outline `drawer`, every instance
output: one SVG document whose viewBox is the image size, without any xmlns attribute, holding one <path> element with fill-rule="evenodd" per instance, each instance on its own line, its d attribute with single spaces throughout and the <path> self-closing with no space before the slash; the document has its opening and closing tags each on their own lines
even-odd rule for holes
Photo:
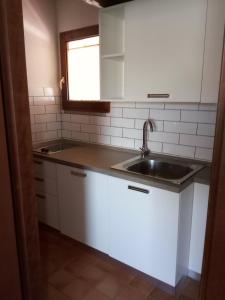
<svg viewBox="0 0 225 300">
<path fill-rule="evenodd" d="M 39 221 L 43 223 L 56 229 L 60 229 L 59 226 L 58 206 L 58 201 L 57 197 L 50 195 L 45 195 L 45 196 L 37 194 L 36 197 L 38 204 L 38 211 Z"/>
<path fill-rule="evenodd" d="M 34 167 L 35 177 L 44 178 L 49 178 L 56 179 L 56 164 L 51 162 L 36 158 L 34 160 Z"/>
<path fill-rule="evenodd" d="M 50 195 L 57 196 L 57 184 L 56 179 L 46 178 L 42 179 L 44 178 L 35 177 L 35 187 L 36 193 L 43 195 L 49 194 Z"/>
</svg>

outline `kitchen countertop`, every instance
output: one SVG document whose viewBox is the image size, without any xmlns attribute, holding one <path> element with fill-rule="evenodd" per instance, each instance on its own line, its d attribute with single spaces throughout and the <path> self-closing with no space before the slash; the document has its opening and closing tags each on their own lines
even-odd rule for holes
<svg viewBox="0 0 225 300">
<path fill-rule="evenodd" d="M 160 188 L 179 193 L 192 182 L 197 182 L 203 184 L 209 184 L 210 180 L 210 167 L 209 163 L 200 161 L 181 158 L 159 154 L 154 154 L 154 157 L 165 157 L 178 162 L 187 162 L 204 164 L 205 168 L 198 172 L 192 177 L 181 184 L 176 184 L 159 179 L 151 178 L 142 175 L 138 175 L 112 169 L 110 166 L 123 162 L 136 156 L 140 155 L 140 152 L 133 150 L 127 150 L 106 146 L 97 145 L 78 142 L 72 142 L 68 140 L 63 140 L 66 142 L 75 144 L 73 148 L 67 149 L 60 152 L 49 154 L 44 154 L 34 151 L 34 156 L 61 164 L 94 171 L 123 179 L 133 181 L 138 183 Z M 35 146 L 35 148 L 43 147 L 48 145 L 57 143 L 57 141 L 53 141 L 55 142 L 43 143 Z"/>
</svg>

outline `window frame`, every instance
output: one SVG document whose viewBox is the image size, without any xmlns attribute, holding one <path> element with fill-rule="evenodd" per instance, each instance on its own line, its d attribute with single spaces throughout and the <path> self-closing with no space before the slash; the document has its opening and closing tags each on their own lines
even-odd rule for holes
<svg viewBox="0 0 225 300">
<path fill-rule="evenodd" d="M 110 112 L 110 102 L 101 101 L 97 101 L 81 100 L 73 101 L 69 99 L 68 73 L 67 45 L 68 42 L 96 36 L 99 35 L 99 25 L 94 25 L 60 33 L 60 48 L 61 70 L 61 78 L 64 78 L 61 91 L 62 99 L 62 108 L 68 111 L 68 110 L 84 112 L 94 112 L 105 113 Z"/>
</svg>

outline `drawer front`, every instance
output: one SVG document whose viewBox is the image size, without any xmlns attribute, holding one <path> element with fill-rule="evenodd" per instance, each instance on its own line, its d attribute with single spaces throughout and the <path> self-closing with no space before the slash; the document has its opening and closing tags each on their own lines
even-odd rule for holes
<svg viewBox="0 0 225 300">
<path fill-rule="evenodd" d="M 35 158 L 34 161 L 34 163 L 35 177 L 43 178 L 47 178 L 56 179 L 56 164 L 48 161 L 45 161 L 41 159 Z"/>
<path fill-rule="evenodd" d="M 50 195 L 45 195 L 45 196 L 37 194 L 36 197 L 38 203 L 38 207 L 39 221 L 43 223 L 56 229 L 60 229 L 59 223 L 58 208 L 58 202 L 57 197 Z"/>
<path fill-rule="evenodd" d="M 43 179 L 38 177 L 35 177 L 35 185 L 36 193 L 43 195 L 50 195 L 57 196 L 57 183 L 55 179 L 51 179 L 47 178 Z"/>
</svg>

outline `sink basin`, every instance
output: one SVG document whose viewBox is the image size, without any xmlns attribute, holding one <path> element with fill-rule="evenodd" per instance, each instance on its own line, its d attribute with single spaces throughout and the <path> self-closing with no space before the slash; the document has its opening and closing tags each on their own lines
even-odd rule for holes
<svg viewBox="0 0 225 300">
<path fill-rule="evenodd" d="M 59 144 L 48 145 L 50 146 L 42 147 L 34 150 L 40 153 L 47 154 L 51 154 L 63 151 L 64 150 L 75 147 L 75 145 L 74 144 L 66 143 L 57 143 Z"/>
<path fill-rule="evenodd" d="M 167 159 L 155 158 L 148 157 L 144 158 L 135 158 L 113 166 L 111 168 L 115 169 L 145 176 L 153 178 L 156 178 L 175 183 L 176 184 L 180 184 L 192 176 L 197 172 L 204 167 L 203 165 L 187 163 L 180 163 L 180 162 Z"/>
</svg>

